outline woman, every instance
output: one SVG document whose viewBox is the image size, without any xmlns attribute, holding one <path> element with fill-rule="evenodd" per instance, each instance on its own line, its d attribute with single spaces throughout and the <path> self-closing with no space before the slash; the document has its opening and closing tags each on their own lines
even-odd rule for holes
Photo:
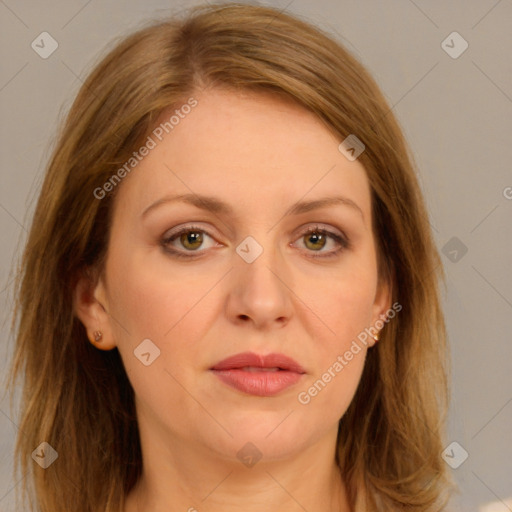
<svg viewBox="0 0 512 512">
<path fill-rule="evenodd" d="M 124 39 L 100 62 L 83 85 L 69 113 L 47 171 L 23 259 L 18 288 L 18 327 L 13 379 L 23 378 L 22 422 L 17 447 L 26 488 L 33 481 L 35 502 L 41 511 L 136 511 L 325 510 L 333 511 L 444 510 L 450 481 L 441 455 L 447 392 L 445 332 L 436 280 L 443 275 L 412 162 L 398 124 L 371 76 L 344 48 L 310 25 L 271 8 L 234 4 L 195 8 L 185 20 L 162 20 Z"/>
</svg>

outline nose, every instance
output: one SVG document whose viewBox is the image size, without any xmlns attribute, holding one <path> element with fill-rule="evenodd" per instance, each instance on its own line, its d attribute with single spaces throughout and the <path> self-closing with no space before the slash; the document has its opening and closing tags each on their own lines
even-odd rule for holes
<svg viewBox="0 0 512 512">
<path fill-rule="evenodd" d="M 256 328 L 263 330 L 282 327 L 288 323 L 292 315 L 293 307 L 293 293 L 290 287 L 290 273 L 282 256 L 278 250 L 265 247 L 260 255 L 250 263 L 236 252 L 233 256 L 234 260 L 234 267 L 229 277 L 230 281 L 226 307 L 229 318 L 236 324 L 251 324 Z"/>
</svg>

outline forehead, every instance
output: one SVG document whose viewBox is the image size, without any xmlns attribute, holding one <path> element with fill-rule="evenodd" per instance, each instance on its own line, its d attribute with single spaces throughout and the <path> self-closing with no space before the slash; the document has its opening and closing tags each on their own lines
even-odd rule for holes
<svg viewBox="0 0 512 512">
<path fill-rule="evenodd" d="M 163 134 L 158 139 L 152 132 L 153 147 L 123 182 L 119 194 L 139 209 L 165 194 L 196 194 L 220 197 L 235 207 L 255 209 L 257 205 L 274 208 L 294 202 L 301 198 L 312 199 L 320 195 L 343 194 L 358 203 L 361 209 L 369 214 L 370 204 L 369 185 L 364 167 L 357 161 L 348 161 L 338 149 L 340 141 L 317 116 L 292 101 L 270 94 L 248 91 L 239 92 L 214 89 L 195 95 L 196 107 L 181 110 L 179 106 L 162 113 L 156 125 Z M 173 123 L 169 122 L 174 115 Z"/>
</svg>

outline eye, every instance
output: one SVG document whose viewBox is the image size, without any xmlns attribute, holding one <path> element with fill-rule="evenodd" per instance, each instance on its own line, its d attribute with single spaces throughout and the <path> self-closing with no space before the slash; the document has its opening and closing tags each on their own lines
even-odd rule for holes
<svg viewBox="0 0 512 512">
<path fill-rule="evenodd" d="M 299 239 L 303 241 L 305 247 L 310 250 L 307 252 L 315 252 L 320 254 L 310 254 L 309 257 L 318 258 L 328 258 L 336 256 L 337 254 L 346 249 L 350 248 L 350 244 L 347 238 L 343 235 L 329 230 L 316 225 L 309 228 L 303 233 Z M 333 245 L 335 249 L 323 251 L 324 248 L 329 246 L 329 241 L 332 248 Z"/>
<path fill-rule="evenodd" d="M 165 251 L 179 258 L 191 258 L 198 257 L 209 248 L 214 247 L 215 242 L 204 248 L 205 239 L 215 240 L 205 230 L 197 226 L 189 225 L 180 228 L 170 232 L 162 239 L 161 244 Z M 327 258 L 334 257 L 342 251 L 351 247 L 349 241 L 343 234 L 335 232 L 317 225 L 314 225 L 303 232 L 298 240 L 302 240 L 308 253 L 308 257 L 317 258 Z M 330 246 L 335 246 L 329 250 L 322 250 L 326 247 Z"/>
<path fill-rule="evenodd" d="M 185 254 L 188 253 L 200 253 L 204 252 L 203 250 L 199 251 L 206 238 L 214 239 L 203 229 L 196 226 L 186 226 L 166 235 L 162 241 L 162 245 L 166 251 L 167 251 L 178 257 L 188 258 L 197 256 L 194 254 Z M 176 250 L 176 247 L 175 243 L 179 244 L 181 248 Z M 213 243 L 210 247 L 214 245 Z M 182 250 L 183 247 L 185 251 Z"/>
</svg>

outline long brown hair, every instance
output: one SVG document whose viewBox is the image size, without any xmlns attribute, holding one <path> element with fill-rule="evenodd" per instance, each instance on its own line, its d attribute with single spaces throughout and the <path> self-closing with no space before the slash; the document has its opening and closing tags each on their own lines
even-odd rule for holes
<svg viewBox="0 0 512 512">
<path fill-rule="evenodd" d="M 440 306 L 438 279 L 443 277 L 439 256 L 432 239 L 427 213 L 415 174 L 414 163 L 393 113 L 371 76 L 349 52 L 317 28 L 297 18 L 267 7 L 228 3 L 195 8 L 183 19 L 160 20 L 126 37 L 94 68 L 79 92 L 62 127 L 45 176 L 19 272 L 14 326 L 18 332 L 11 375 L 12 385 L 22 378 L 21 423 L 16 447 L 26 492 L 32 485 L 36 505 L 43 512 L 120 512 L 126 496 L 141 475 L 142 461 L 132 390 L 117 350 L 103 352 L 93 347 L 72 308 L 73 289 L 81 273 L 102 268 L 107 246 L 113 199 L 122 182 L 99 201 L 94 195 L 150 133 L 163 110 L 182 104 L 195 91 L 215 87 L 255 90 L 285 95 L 317 115 L 341 141 L 353 133 L 366 145 L 360 157 L 371 186 L 374 229 L 379 255 L 379 275 L 391 282 L 393 297 L 403 308 L 386 326 L 378 346 L 369 351 L 362 378 L 354 399 L 339 424 L 337 459 L 348 487 L 351 503 L 355 504 L 357 489 L 365 487 L 365 505 L 374 512 L 395 509 L 428 512 L 443 510 L 449 479 L 441 455 L 447 400 L 447 359 L 445 326 Z M 31 453 L 44 440 L 60 454 L 58 460 L 45 470 L 31 461 Z"/>
</svg>

